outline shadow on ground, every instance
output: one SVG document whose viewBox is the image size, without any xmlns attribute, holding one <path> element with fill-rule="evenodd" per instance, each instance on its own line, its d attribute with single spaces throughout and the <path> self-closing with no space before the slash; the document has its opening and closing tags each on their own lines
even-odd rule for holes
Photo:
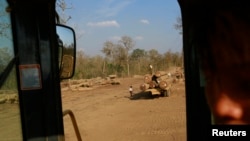
<svg viewBox="0 0 250 141">
<path fill-rule="evenodd" d="M 141 92 L 133 94 L 133 96 L 131 97 L 127 97 L 131 100 L 136 100 L 147 99 L 151 99 L 158 98 L 161 96 L 159 95 L 153 95 L 149 92 Z"/>
</svg>

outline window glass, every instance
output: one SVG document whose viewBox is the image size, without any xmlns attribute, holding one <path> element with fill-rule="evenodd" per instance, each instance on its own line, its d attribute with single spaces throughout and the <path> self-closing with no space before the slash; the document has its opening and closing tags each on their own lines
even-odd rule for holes
<svg viewBox="0 0 250 141">
<path fill-rule="evenodd" d="M 161 140 L 186 140 L 186 103 L 182 43 L 182 22 L 180 9 L 177 0 L 105 0 L 99 1 L 87 0 L 83 1 L 75 0 L 56 0 L 57 12 L 60 17 L 60 23 L 73 27 L 76 33 L 76 65 L 73 79 L 61 81 L 63 110 L 70 109 L 75 115 L 81 135 L 87 140 L 142 140 L 146 141 Z M 73 126 L 70 117 L 64 116 L 64 124 L 65 140 L 76 140 Z M 128 89 L 132 88 L 132 93 Z M 98 136 L 94 135 L 98 132 Z"/>
<path fill-rule="evenodd" d="M 10 18 L 10 13 L 6 12 L 6 7 L 7 9 L 8 3 L 5 1 L 0 1 L 0 56 L 0 75 L 2 80 L 3 76 L 8 76 L 5 80 L 1 82 L 0 93 L 0 135 L 1 139 L 0 140 L 7 141 L 18 141 L 22 140 L 21 122 L 20 117 L 19 104 L 17 87 L 15 70 L 15 66 L 13 66 L 9 73 L 6 73 L 5 69 L 13 58 L 14 58 L 13 44 L 11 27 Z"/>
</svg>

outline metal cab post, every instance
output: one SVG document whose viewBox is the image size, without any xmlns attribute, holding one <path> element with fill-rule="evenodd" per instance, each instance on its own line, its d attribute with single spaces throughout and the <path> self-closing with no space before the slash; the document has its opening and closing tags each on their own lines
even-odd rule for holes
<svg viewBox="0 0 250 141">
<path fill-rule="evenodd" d="M 58 44 L 56 34 L 55 11 L 55 0 L 37 0 L 33 1 L 27 0 L 18 1 L 12 0 L 8 0 L 11 16 L 14 46 L 14 50 L 16 58 L 16 65 L 18 85 L 18 90 L 21 118 L 23 136 L 23 140 L 36 141 L 42 140 L 55 141 L 64 140 L 63 119 L 60 85 L 60 80 L 58 62 Z"/>
</svg>

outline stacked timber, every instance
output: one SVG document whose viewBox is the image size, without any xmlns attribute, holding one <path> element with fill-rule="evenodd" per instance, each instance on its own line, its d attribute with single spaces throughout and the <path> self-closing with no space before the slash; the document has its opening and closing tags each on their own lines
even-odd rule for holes
<svg viewBox="0 0 250 141">
<path fill-rule="evenodd" d="M 109 75 L 110 81 L 111 84 L 114 85 L 119 85 L 120 84 L 120 80 L 116 78 L 118 77 L 115 75 Z"/>
<path fill-rule="evenodd" d="M 116 75 L 109 75 L 108 77 L 104 78 L 98 77 L 89 79 L 85 79 L 71 80 L 70 79 L 65 81 L 61 82 L 61 87 L 62 91 L 66 91 L 69 90 L 74 91 L 89 90 L 94 89 L 92 88 L 106 85 L 117 85 L 121 84 L 120 80 L 118 79 Z"/>
<path fill-rule="evenodd" d="M 2 104 L 6 103 L 7 99 L 5 98 L 1 98 L 0 100 L 0 104 Z"/>
<path fill-rule="evenodd" d="M 176 70 L 173 74 L 173 79 L 174 77 L 173 82 L 174 83 L 176 83 L 181 81 L 182 79 L 183 83 L 185 81 L 183 68 L 178 68 L 180 69 L 176 69 Z"/>
<path fill-rule="evenodd" d="M 18 103 L 19 101 L 18 95 L 16 93 L 6 94 L 8 93 L 4 94 L 0 94 L 0 104 L 8 103 L 13 104 L 14 103 Z"/>
<path fill-rule="evenodd" d="M 166 82 L 168 82 L 170 77 L 168 72 L 164 71 L 157 71 L 154 75 L 148 74 L 144 75 L 144 83 L 140 85 L 140 88 L 143 92 L 144 91 L 148 89 L 159 88 L 164 89 L 166 88 L 171 84 Z"/>
</svg>

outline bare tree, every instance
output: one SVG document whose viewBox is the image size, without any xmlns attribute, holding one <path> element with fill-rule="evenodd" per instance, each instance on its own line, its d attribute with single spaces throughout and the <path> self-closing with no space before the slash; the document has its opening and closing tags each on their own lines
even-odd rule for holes
<svg viewBox="0 0 250 141">
<path fill-rule="evenodd" d="M 113 61 L 114 55 L 113 56 L 114 48 L 115 46 L 113 42 L 109 41 L 106 41 L 103 46 L 103 49 L 101 50 L 105 55 L 106 56 L 103 64 L 103 72 L 102 70 L 103 74 L 106 72 L 106 62 L 109 58 L 110 59 Z"/>
<path fill-rule="evenodd" d="M 174 25 L 175 29 L 179 31 L 179 34 L 183 35 L 181 34 L 183 33 L 182 29 L 183 31 L 182 26 L 182 18 L 181 17 L 177 17 L 176 22 Z M 181 52 L 182 58 L 182 68 L 184 65 L 184 52 L 182 48 L 182 54 Z"/>
<path fill-rule="evenodd" d="M 126 55 L 125 53 L 126 59 L 127 71 L 127 75 L 130 76 L 129 67 L 129 52 L 135 45 L 135 43 L 131 37 L 127 36 L 122 36 L 122 37 L 119 41 L 124 48 L 125 48 L 126 52 L 125 51 Z"/>
<path fill-rule="evenodd" d="M 117 73 L 121 76 L 123 76 L 124 72 L 125 69 L 123 69 L 127 67 L 125 67 L 126 65 L 126 49 L 120 44 L 116 44 L 114 50 L 114 61 L 116 73 Z"/>
<path fill-rule="evenodd" d="M 59 19 L 58 19 L 61 24 L 67 25 L 68 23 L 72 18 L 71 16 L 66 13 L 66 10 L 71 10 L 73 9 L 73 5 L 71 3 L 70 5 L 65 2 L 65 0 L 57 0 L 56 5 L 56 10 L 58 13 Z M 77 30 L 76 35 L 76 40 L 80 39 L 83 36 L 84 32 L 80 30 L 78 25 L 76 24 L 70 26 L 73 27 L 76 32 Z"/>
<path fill-rule="evenodd" d="M 172 61 L 172 54 L 171 50 L 168 50 L 165 54 L 164 52 L 163 58 L 164 57 L 165 62 L 166 60 L 166 67 L 169 68 L 172 64 L 171 65 Z"/>
<path fill-rule="evenodd" d="M 57 11 L 60 16 L 59 19 L 60 17 L 60 22 L 61 24 L 65 24 L 66 26 L 67 22 L 71 19 L 71 16 L 68 15 L 64 12 L 68 9 L 72 9 L 73 8 L 72 4 L 71 6 L 67 6 L 69 5 L 64 1 L 66 0 L 58 0 L 56 1 Z"/>
<path fill-rule="evenodd" d="M 174 28 L 179 31 L 179 34 L 182 34 L 182 21 L 181 17 L 177 17 L 176 19 L 176 23 L 174 24 Z"/>
<path fill-rule="evenodd" d="M 106 41 L 103 46 L 103 49 L 101 50 L 106 56 L 107 57 L 113 59 L 113 53 L 115 45 L 114 44 L 112 41 Z"/>
</svg>

